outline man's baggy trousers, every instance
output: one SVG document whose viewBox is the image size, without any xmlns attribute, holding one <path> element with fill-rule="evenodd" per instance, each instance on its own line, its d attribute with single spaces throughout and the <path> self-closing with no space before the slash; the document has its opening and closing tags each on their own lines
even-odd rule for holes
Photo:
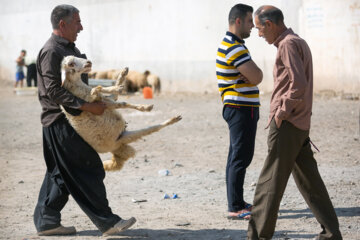
<svg viewBox="0 0 360 240">
<path fill-rule="evenodd" d="M 108 204 L 105 187 L 103 181 L 105 174 L 101 160 L 99 156 L 92 147 L 85 142 L 75 131 L 63 116 L 48 127 L 43 127 L 43 148 L 47 169 L 40 191 L 37 205 L 34 214 L 34 222 L 38 232 L 55 228 L 60 226 L 61 216 L 60 212 L 68 201 L 69 193 L 100 231 L 104 232 L 115 225 L 121 219 L 118 215 L 113 214 Z"/>
<path fill-rule="evenodd" d="M 248 230 L 248 239 L 254 240 L 261 239 L 271 239 L 274 233 L 278 214 L 279 206 L 289 178 L 291 173 L 299 190 L 318 222 L 320 223 L 323 230 L 319 236 L 322 239 L 342 239 L 339 229 L 339 225 L 337 217 L 325 186 L 318 171 L 317 164 L 310 146 L 309 131 L 300 130 L 287 121 L 283 121 L 280 128 L 278 129 L 273 118 L 271 122 L 268 138 L 268 147 L 269 151 L 258 181 L 255 193 L 253 208 Z"/>
</svg>

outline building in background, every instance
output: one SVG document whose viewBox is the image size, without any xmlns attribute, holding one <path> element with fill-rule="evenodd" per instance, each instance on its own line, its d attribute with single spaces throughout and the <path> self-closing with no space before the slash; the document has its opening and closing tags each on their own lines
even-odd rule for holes
<svg viewBox="0 0 360 240">
<path fill-rule="evenodd" d="M 217 84 L 215 72 L 215 61 L 218 44 L 227 30 L 227 15 L 231 7 L 240 2 L 231 0 L 222 1 L 214 0 L 172 0 L 90 0 L 49 1 L 45 0 L 33 1 L 14 0 L 10 1 L 0 0 L 0 21 L 4 23 L 0 29 L 0 85 L 13 81 L 15 66 L 14 60 L 21 49 L 26 49 L 28 54 L 36 56 L 41 47 L 50 36 L 51 31 L 50 16 L 51 11 L 56 5 L 65 3 L 74 5 L 79 9 L 84 29 L 78 36 L 77 44 L 93 63 L 93 70 L 119 69 L 127 66 L 133 70 L 141 71 L 149 70 L 161 77 L 163 91 L 217 92 Z M 261 5 L 272 4 L 282 9 L 285 17 L 285 23 L 307 41 L 312 50 L 314 65 L 314 91 L 327 90 L 360 93 L 360 0 L 299 0 L 249 1 L 240 1 L 253 6 L 255 10 Z M 264 79 L 259 88 L 264 92 L 272 91 L 272 72 L 276 50 L 274 46 L 268 45 L 258 38 L 257 30 L 253 28 L 251 37 L 245 40 L 253 58 L 264 73 Z"/>
</svg>

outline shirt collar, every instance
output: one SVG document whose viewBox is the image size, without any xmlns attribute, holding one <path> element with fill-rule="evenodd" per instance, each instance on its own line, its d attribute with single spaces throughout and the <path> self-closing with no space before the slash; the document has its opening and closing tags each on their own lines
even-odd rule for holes
<svg viewBox="0 0 360 240">
<path fill-rule="evenodd" d="M 280 34 L 274 42 L 273 44 L 277 47 L 278 47 L 280 43 L 286 36 L 290 34 L 294 34 L 293 30 L 290 28 L 286 29 L 282 34 Z"/>
<path fill-rule="evenodd" d="M 70 48 L 74 49 L 75 47 L 75 43 L 69 42 L 68 40 L 53 33 L 52 32 L 52 37 L 55 41 L 64 46 L 70 47 Z"/>
<path fill-rule="evenodd" d="M 232 39 L 240 43 L 244 44 L 245 42 L 245 41 L 239 38 L 234 34 L 228 31 L 227 30 L 226 35 L 232 37 Z"/>
</svg>

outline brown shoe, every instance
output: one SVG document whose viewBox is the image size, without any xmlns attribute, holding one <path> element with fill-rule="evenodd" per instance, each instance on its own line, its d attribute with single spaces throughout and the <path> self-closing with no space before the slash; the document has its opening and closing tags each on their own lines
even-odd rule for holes
<svg viewBox="0 0 360 240">
<path fill-rule="evenodd" d="M 59 235 L 71 235 L 76 233 L 76 231 L 75 227 L 71 226 L 72 227 L 65 227 L 61 225 L 59 227 L 52 229 L 43 231 L 36 233 L 40 236 L 44 236 Z"/>
<path fill-rule="evenodd" d="M 137 220 L 133 217 L 129 218 L 131 219 L 126 220 L 122 219 L 118 222 L 111 228 L 105 232 L 104 231 L 103 236 L 108 236 L 117 234 L 123 231 L 124 231 L 132 226 L 136 221 Z"/>
</svg>

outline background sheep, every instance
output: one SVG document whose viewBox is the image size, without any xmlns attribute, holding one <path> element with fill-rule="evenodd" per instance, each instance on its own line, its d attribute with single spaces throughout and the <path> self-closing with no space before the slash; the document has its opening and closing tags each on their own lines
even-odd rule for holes
<svg viewBox="0 0 360 240">
<path fill-rule="evenodd" d="M 149 85 L 153 90 L 153 91 L 155 94 L 159 94 L 161 90 L 161 84 L 160 79 L 157 75 L 150 73 L 147 77 L 147 81 Z"/>
<path fill-rule="evenodd" d="M 148 82 L 147 81 L 147 76 L 149 75 L 149 71 L 144 71 L 146 72 L 142 73 L 135 71 L 129 71 L 125 79 L 124 86 L 125 91 L 128 92 L 134 92 L 141 91 L 144 87 L 149 86 Z"/>
<path fill-rule="evenodd" d="M 89 78 L 96 79 L 112 79 L 114 80 L 116 79 L 116 78 L 119 74 L 119 70 L 111 69 L 113 70 L 99 71 L 92 71 L 88 73 Z M 113 79 L 113 77 L 114 73 L 115 75 L 117 72 L 115 79 Z"/>
<path fill-rule="evenodd" d="M 114 109 L 119 108 L 132 108 L 141 111 L 148 111 L 152 110 L 153 105 L 134 105 L 123 102 L 116 102 L 106 97 L 100 93 L 118 94 L 122 87 L 118 85 L 107 87 L 99 86 L 92 88 L 82 82 L 80 76 L 83 73 L 90 72 L 91 68 L 91 62 L 85 59 L 78 58 L 73 56 L 66 56 L 62 62 L 62 70 L 65 71 L 65 77 L 63 80 L 63 87 L 76 96 L 88 102 L 91 102 L 100 100 L 106 102 L 107 108 L 102 115 L 95 115 L 89 112 L 83 111 L 79 116 L 72 116 L 62 109 L 70 123 L 81 137 L 87 142 L 99 153 L 112 152 L 113 156 L 111 160 L 103 161 L 104 170 L 120 170 L 123 166 L 124 162 L 135 155 L 135 149 L 127 144 L 137 140 L 144 136 L 160 130 L 166 126 L 173 124 L 181 120 L 181 116 L 174 117 L 160 124 L 148 127 L 143 129 L 132 131 L 127 131 L 125 122 L 122 116 Z M 117 82 L 118 83 L 123 82 L 128 71 L 124 68 Z"/>
<path fill-rule="evenodd" d="M 129 93 L 134 92 L 141 91 L 145 86 L 150 86 L 155 94 L 159 94 L 161 90 L 161 86 L 160 79 L 157 75 L 153 74 L 146 70 L 144 73 L 142 73 L 135 71 L 129 71 L 125 79 L 121 83 L 124 87 L 124 91 Z M 111 69 L 113 70 L 101 71 L 92 71 L 88 73 L 89 78 L 98 79 L 104 79 L 117 80 L 121 74 L 121 70 Z"/>
</svg>

